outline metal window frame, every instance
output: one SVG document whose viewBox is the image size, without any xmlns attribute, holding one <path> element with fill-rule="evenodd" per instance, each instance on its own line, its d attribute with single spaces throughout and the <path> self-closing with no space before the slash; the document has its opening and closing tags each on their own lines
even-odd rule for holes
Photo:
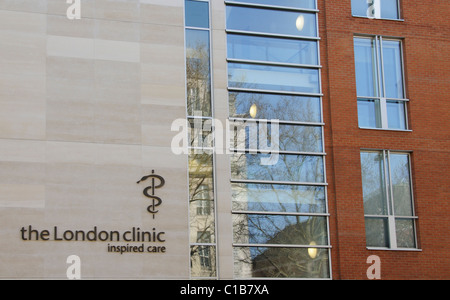
<svg viewBox="0 0 450 300">
<path fill-rule="evenodd" d="M 358 127 L 364 129 L 392 130 L 399 131 L 411 131 L 409 126 L 408 107 L 407 103 L 410 101 L 406 96 L 407 95 L 405 74 L 404 53 L 403 44 L 404 42 L 402 38 L 374 35 L 363 35 L 358 34 L 354 35 L 354 39 L 369 39 L 375 42 L 375 69 L 377 76 L 377 90 L 378 96 L 371 97 L 367 96 L 361 96 L 357 95 L 357 101 L 378 100 L 380 104 L 380 109 L 381 127 Z M 383 51 L 383 40 L 399 41 L 400 49 L 400 58 L 403 92 L 403 98 L 390 98 L 386 96 L 386 90 Z M 387 103 L 391 101 L 403 102 L 405 123 L 405 129 L 389 128 L 388 119 Z"/>
<path fill-rule="evenodd" d="M 352 14 L 353 17 L 358 17 L 372 19 L 383 20 L 400 21 L 404 21 L 404 19 L 402 17 L 401 0 L 396 0 L 397 2 L 397 18 L 385 18 L 381 16 L 381 0 L 372 0 L 374 5 L 374 6 L 378 7 L 379 11 L 376 11 L 376 15 L 377 13 L 379 14 L 373 17 L 370 17 L 366 14 L 365 16 L 361 15 Z"/>
<path fill-rule="evenodd" d="M 215 136 L 214 101 L 213 85 L 214 79 L 214 72 L 212 44 L 212 6 L 210 0 L 193 0 L 195 1 L 208 3 L 209 19 L 208 28 L 202 28 L 190 26 L 186 26 L 186 22 L 185 18 L 186 14 L 186 6 L 184 1 L 183 6 L 184 34 L 184 47 L 185 67 L 187 62 L 186 50 L 186 31 L 191 30 L 208 31 L 209 35 L 209 51 L 210 75 L 209 79 L 211 88 L 210 102 L 211 110 L 211 116 L 193 116 L 189 114 L 188 108 L 186 105 L 186 114 L 187 122 L 192 119 L 211 120 L 212 132 L 212 147 L 194 147 L 191 145 L 187 146 L 188 151 L 195 150 L 207 151 L 212 153 L 212 186 L 214 190 L 213 195 L 213 202 L 212 209 L 214 209 L 214 243 L 192 243 L 190 235 L 191 228 L 190 223 L 191 219 L 189 202 L 188 205 L 188 235 L 189 271 L 189 278 L 194 279 L 219 279 L 218 239 L 217 236 L 218 231 L 217 218 L 217 193 L 216 166 Z M 215 257 L 210 259 L 214 260 L 215 268 L 215 276 L 211 277 L 200 277 L 192 276 L 191 257 L 190 253 L 193 246 L 197 246 L 215 247 Z M 186 102 L 187 100 L 187 74 L 185 74 L 185 80 Z M 188 187 L 190 182 L 189 171 L 189 167 L 188 165 L 187 172 Z M 187 195 L 188 202 L 190 198 L 190 191 L 188 188 Z"/>
<path fill-rule="evenodd" d="M 380 215 L 364 214 L 365 219 L 368 218 L 381 218 L 388 219 L 389 247 L 375 247 L 371 246 L 366 248 L 373 250 L 403 250 L 420 251 L 418 242 L 417 229 L 417 222 L 419 218 L 416 214 L 415 209 L 415 204 L 413 183 L 412 174 L 411 151 L 391 150 L 361 149 L 361 153 L 382 153 L 383 161 L 383 174 L 385 181 L 385 186 L 387 214 Z M 412 215 L 408 216 L 396 215 L 394 209 L 394 204 L 391 175 L 390 158 L 391 153 L 394 154 L 401 154 L 408 155 L 408 166 L 411 201 Z M 414 239 L 415 248 L 408 248 L 398 247 L 397 241 L 396 224 L 396 219 L 405 219 L 413 221 Z"/>
</svg>

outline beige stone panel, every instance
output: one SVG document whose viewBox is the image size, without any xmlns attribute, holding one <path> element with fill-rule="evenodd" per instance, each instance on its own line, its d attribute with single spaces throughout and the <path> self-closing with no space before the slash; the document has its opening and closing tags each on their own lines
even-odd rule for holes
<svg viewBox="0 0 450 300">
<path fill-rule="evenodd" d="M 139 0 L 95 0 L 95 19 L 102 19 L 115 20 L 135 22 L 139 19 L 140 11 L 139 4 Z"/>
<path fill-rule="evenodd" d="M 137 166 L 141 166 L 142 156 L 142 147 L 139 145 L 125 145 L 103 144 L 99 144 L 97 147 L 97 164 L 104 165 L 116 165 Z"/>
<path fill-rule="evenodd" d="M 64 14 L 64 16 L 49 14 L 47 16 L 47 34 L 55 36 L 75 37 L 84 38 L 95 38 L 95 26 L 96 20 L 89 18 L 83 18 L 79 20 L 69 20 Z M 65 1 L 59 1 L 63 3 Z"/>
<path fill-rule="evenodd" d="M 0 181 L 5 187 L 10 186 L 10 191 L 13 187 L 20 186 L 45 186 L 46 182 L 45 179 L 46 175 L 46 171 L 45 164 L 40 163 L 26 162 L 8 162 L 0 161 Z M 37 199 L 42 199 L 38 197 Z"/>
<path fill-rule="evenodd" d="M 172 83 L 173 86 L 184 86 L 185 78 L 185 66 L 182 64 L 175 64 L 167 63 L 169 64 L 157 63 L 151 64 L 141 64 L 142 74 L 142 82 L 146 83 L 150 82 L 154 84 L 167 84 Z"/>
<path fill-rule="evenodd" d="M 5 138 L 34 139 L 44 139 L 46 134 L 45 109 L 45 104 L 43 101 L 31 99 L 9 99 L 5 102 L 2 98 L 0 102 L 0 137 Z"/>
<path fill-rule="evenodd" d="M 65 101 L 63 100 L 59 101 L 49 100 L 47 110 L 47 138 L 53 140 L 78 141 L 91 142 L 96 140 L 95 125 L 95 116 L 93 104 L 81 98 L 79 103 L 71 101 Z"/>
<path fill-rule="evenodd" d="M 185 86 L 172 86 L 168 84 L 159 84 L 143 83 L 141 86 L 141 100 L 142 104 L 157 105 L 163 105 L 161 104 L 179 106 L 180 101 L 185 101 Z"/>
<path fill-rule="evenodd" d="M 131 42 L 117 41 L 94 39 L 94 50 L 95 59 L 103 60 L 107 60 L 127 62 L 140 62 L 140 47 L 139 43 Z"/>
<path fill-rule="evenodd" d="M 95 65 L 93 60 L 76 58 L 54 57 L 47 57 L 47 64 L 47 137 L 51 140 L 82 141 L 95 141 Z"/>
<path fill-rule="evenodd" d="M 28 184 L 30 185 L 8 184 L 0 184 L 0 207 L 3 208 L 11 207 L 34 208 L 45 208 L 45 185 L 36 185 Z"/>
<path fill-rule="evenodd" d="M 0 10 L 15 11 L 26 12 L 45 13 L 47 10 L 47 0 L 1 0 L 0 3 Z"/>
<path fill-rule="evenodd" d="M 184 47 L 184 26 L 171 26 L 156 24 L 152 24 L 143 23 L 141 26 L 141 42 L 144 43 L 175 46 L 178 47 Z"/>
<path fill-rule="evenodd" d="M 185 119 L 186 113 L 185 106 L 168 106 L 144 105 L 142 108 L 142 145 L 153 146 L 170 147 L 172 139 L 178 132 L 171 132 L 172 123 L 178 119 Z"/>
<path fill-rule="evenodd" d="M 0 136 L 6 138 L 40 139 L 45 138 L 45 18 L 39 14 L 8 11 L 0 11 L 0 129 Z"/>
<path fill-rule="evenodd" d="M 95 82 L 96 90 L 102 90 L 107 89 L 113 92 L 119 92 L 124 90 L 130 92 L 139 89 L 141 78 L 141 73 L 140 64 L 136 63 L 113 61 L 105 61 L 99 60 L 95 62 Z M 139 99 L 123 99 L 123 103 L 135 104 L 139 103 Z"/>
<path fill-rule="evenodd" d="M 74 88 L 78 88 L 81 84 L 84 86 L 90 83 L 94 82 L 95 66 L 94 61 L 87 59 L 76 58 L 54 57 L 47 57 L 47 79 L 56 79 L 54 82 L 50 82 L 50 87 L 54 84 L 67 83 L 71 84 Z M 55 81 L 59 80 L 60 82 Z"/>
<path fill-rule="evenodd" d="M 96 99 L 99 99 L 95 105 L 95 141 L 98 142 L 121 144 L 141 144 L 142 137 L 140 104 L 135 102 L 139 102 L 139 95 L 135 92 L 131 91 L 128 93 L 123 90 L 121 91 L 117 91 L 115 95 L 107 96 L 115 91 L 115 89 L 109 90 L 104 89 L 100 92 L 104 93 Z M 135 91 L 139 91 L 138 87 Z M 99 92 L 97 89 L 97 96 Z"/>
<path fill-rule="evenodd" d="M 44 163 L 46 159 L 46 155 L 45 142 L 41 141 L 21 140 L 6 140 L 2 139 L 0 142 L 0 157 L 1 161 L 18 162 L 29 162 Z"/>
<path fill-rule="evenodd" d="M 140 24 L 135 22 L 128 22 L 109 20 L 104 20 L 96 19 L 94 28 L 95 34 L 95 38 L 103 40 L 110 40 L 132 42 L 140 42 Z"/>
<path fill-rule="evenodd" d="M 101 165 L 117 165 L 140 166 L 142 153 L 141 146 L 133 145 L 119 145 L 111 144 L 89 143 L 59 142 L 46 142 L 47 146 L 47 162 L 53 164 L 59 163 Z"/>
<path fill-rule="evenodd" d="M 94 143 L 67 142 L 52 142 L 48 141 L 50 142 L 46 142 L 47 163 L 52 164 L 59 164 L 63 163 L 68 164 L 95 164 L 97 159 L 97 153 L 99 145 Z"/>
<path fill-rule="evenodd" d="M 6 74 L 29 75 L 33 75 L 37 73 L 41 74 L 45 74 L 45 64 L 46 42 L 45 35 L 23 33 L 5 30 L 3 31 L 0 30 L 0 55 L 1 73 Z"/>
<path fill-rule="evenodd" d="M 149 1 L 141 1 L 140 8 L 140 19 L 142 23 L 162 24 L 166 25 L 179 26 L 184 26 L 184 8 L 183 10 L 184 2 L 177 0 L 170 1 L 166 1 L 163 3 L 157 4 L 149 3 Z M 170 4 L 167 3 L 170 2 Z"/>
<path fill-rule="evenodd" d="M 162 65 L 167 65 L 167 64 L 180 66 L 184 67 L 185 63 L 184 44 L 173 45 L 169 45 L 160 43 L 141 43 L 141 63 L 146 64 L 153 64 L 158 63 Z"/>
<path fill-rule="evenodd" d="M 46 30 L 46 16 L 42 14 L 23 12 L 16 11 L 0 10 L 0 31 L 10 31 L 18 33 L 37 34 L 45 34 Z"/>
<path fill-rule="evenodd" d="M 49 56 L 68 57 L 90 59 L 94 59 L 94 40 L 89 38 L 68 37 L 62 36 L 57 36 L 47 35 L 47 55 Z"/>
</svg>

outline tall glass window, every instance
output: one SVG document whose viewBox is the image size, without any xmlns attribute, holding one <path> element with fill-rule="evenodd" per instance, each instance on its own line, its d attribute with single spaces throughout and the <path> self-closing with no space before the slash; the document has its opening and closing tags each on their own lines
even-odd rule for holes
<svg viewBox="0 0 450 300">
<path fill-rule="evenodd" d="M 328 228 L 327 185 L 325 175 L 325 162 L 320 74 L 319 45 L 316 0 L 244 0 L 240 1 L 227 1 L 228 80 L 230 122 L 244 127 L 245 142 L 231 144 L 231 172 L 232 194 L 234 274 L 235 278 L 330 278 L 330 248 Z M 256 132 L 260 139 L 255 143 L 251 138 L 251 132 Z"/>
<path fill-rule="evenodd" d="M 190 127 L 189 136 L 189 203 L 191 278 L 217 278 L 216 265 L 215 194 L 215 179 L 214 164 L 215 160 L 213 144 L 212 131 L 207 129 L 213 127 L 213 118 L 211 84 L 211 72 L 210 15 L 209 1 L 185 0 L 186 79 L 187 116 Z"/>
<path fill-rule="evenodd" d="M 400 40 L 389 39 L 377 36 L 378 37 L 354 37 L 355 64 L 358 104 L 358 113 L 359 127 L 364 128 L 373 128 L 403 130 L 408 130 L 406 103 L 409 101 L 406 97 L 404 82 L 402 51 L 402 44 Z"/>
<path fill-rule="evenodd" d="M 406 153 L 387 151 L 365 151 L 361 152 L 361 159 L 362 179 L 364 208 L 366 228 L 366 243 L 368 247 L 387 248 L 393 249 L 410 248 L 412 249 L 417 248 L 415 224 L 416 218 L 414 212 L 410 160 L 410 155 Z"/>
<path fill-rule="evenodd" d="M 400 0 L 352 0 L 352 12 L 353 16 L 357 16 L 364 17 L 382 19 L 400 19 Z"/>
</svg>

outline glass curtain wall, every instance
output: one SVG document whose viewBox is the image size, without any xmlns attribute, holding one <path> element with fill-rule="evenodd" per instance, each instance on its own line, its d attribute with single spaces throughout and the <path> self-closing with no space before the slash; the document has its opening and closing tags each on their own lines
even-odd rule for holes
<svg viewBox="0 0 450 300">
<path fill-rule="evenodd" d="M 214 149 L 212 128 L 213 124 L 211 83 L 210 10 L 209 1 L 191 0 L 185 0 L 185 32 L 186 74 L 187 116 L 189 129 L 189 211 L 190 233 L 190 269 L 192 278 L 217 278 L 216 249 L 215 195 Z"/>
<path fill-rule="evenodd" d="M 235 278 L 331 278 L 330 249 L 328 225 L 327 188 L 326 182 L 319 52 L 317 9 L 315 0 L 245 0 L 239 1 L 226 1 L 228 80 L 229 102 L 229 118 L 234 130 L 241 125 L 241 135 L 235 130 L 231 144 L 231 170 L 232 194 L 234 274 Z M 240 142 L 235 140 L 240 137 L 246 139 Z"/>
</svg>

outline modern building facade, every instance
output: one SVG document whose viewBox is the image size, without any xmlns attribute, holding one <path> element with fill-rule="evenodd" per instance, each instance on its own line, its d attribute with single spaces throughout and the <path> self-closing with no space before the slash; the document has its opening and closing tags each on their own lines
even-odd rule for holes
<svg viewBox="0 0 450 300">
<path fill-rule="evenodd" d="M 443 1 L 359 0 L 326 1 L 322 0 L 90 0 L 72 1 L 48 0 L 0 1 L 0 279 L 28 278 L 145 279 L 450 279 L 449 234 L 449 162 L 448 95 L 450 63 L 447 14 L 450 4 Z"/>
</svg>

